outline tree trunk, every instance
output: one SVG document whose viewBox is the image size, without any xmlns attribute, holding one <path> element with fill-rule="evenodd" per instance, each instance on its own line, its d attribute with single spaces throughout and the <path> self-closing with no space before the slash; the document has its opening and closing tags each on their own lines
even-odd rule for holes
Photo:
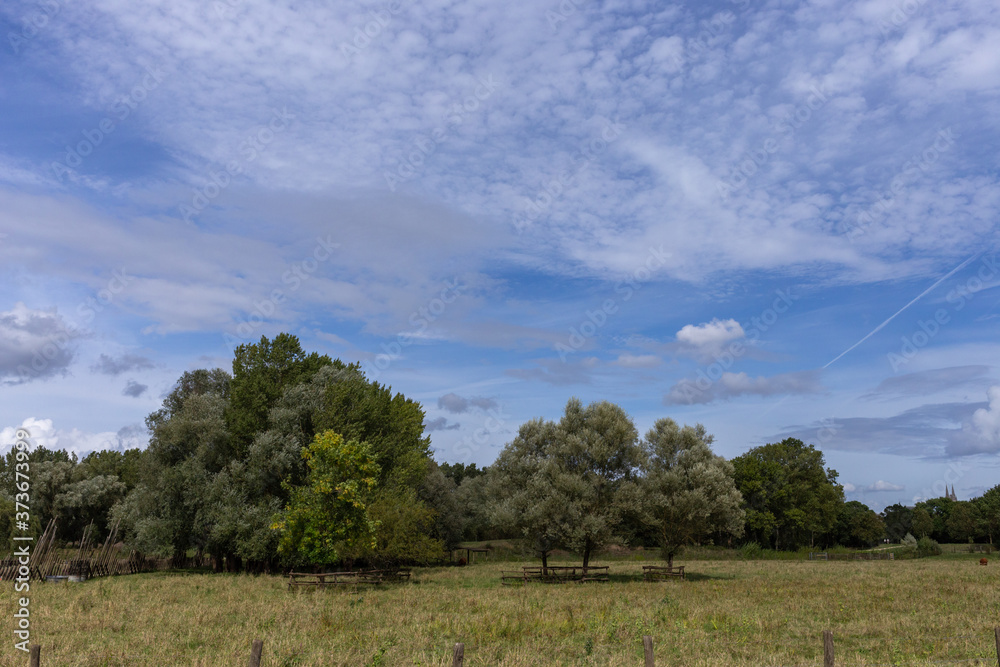
<svg viewBox="0 0 1000 667">
<path fill-rule="evenodd" d="M 583 567 L 586 568 L 589 566 L 589 562 L 591 553 L 591 548 L 589 545 L 585 547 L 583 554 Z"/>
<path fill-rule="evenodd" d="M 548 552 L 544 550 L 541 554 L 543 572 L 543 576 L 547 576 L 548 572 L 547 571 L 547 558 Z"/>
<path fill-rule="evenodd" d="M 667 556 L 667 562 L 668 568 L 673 568 L 673 562 L 674 556 L 673 552 L 670 552 Z"/>
</svg>

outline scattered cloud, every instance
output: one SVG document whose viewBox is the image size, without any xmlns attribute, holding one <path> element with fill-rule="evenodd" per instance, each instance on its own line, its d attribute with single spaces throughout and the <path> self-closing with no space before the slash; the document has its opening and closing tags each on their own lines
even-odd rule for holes
<svg viewBox="0 0 1000 667">
<path fill-rule="evenodd" d="M 862 417 L 832 418 L 807 426 L 792 426 L 773 437 L 779 440 L 788 437 L 794 437 L 830 450 L 853 452 L 879 453 L 935 459 L 948 455 L 961 456 L 987 452 L 1000 451 L 1000 443 L 989 440 L 988 423 L 998 413 L 986 403 L 940 403 L 922 405 L 889 417 Z M 982 414 L 977 425 L 975 414 Z M 984 426 L 985 433 L 978 426 Z"/>
<path fill-rule="evenodd" d="M 894 484 L 883 480 L 879 480 L 864 488 L 865 491 L 872 492 L 896 492 L 905 490 L 905 486 Z"/>
<path fill-rule="evenodd" d="M 446 417 L 439 417 L 425 422 L 424 426 L 426 431 L 430 432 L 446 430 L 456 430 L 460 428 L 460 423 L 453 423 L 449 424 Z"/>
<path fill-rule="evenodd" d="M 444 409 L 454 414 L 466 413 L 472 408 L 478 408 L 482 410 L 487 410 L 496 408 L 498 404 L 495 399 L 483 397 L 472 397 L 466 398 L 453 393 L 449 393 L 440 397 L 437 404 L 439 408 Z"/>
<path fill-rule="evenodd" d="M 990 367 L 983 365 L 966 365 L 922 371 L 886 378 L 870 393 L 865 397 L 869 398 L 881 396 L 893 397 L 898 396 L 924 396 L 971 384 L 977 381 L 983 381 L 990 371 Z"/>
<path fill-rule="evenodd" d="M 579 361 L 563 362 L 557 359 L 542 359 L 536 360 L 537 367 L 526 369 L 510 369 L 504 372 L 510 376 L 524 380 L 536 380 L 559 386 L 577 384 L 590 384 L 592 380 L 591 373 L 599 364 L 599 360 L 595 357 L 588 357 Z"/>
<path fill-rule="evenodd" d="M 72 344 L 81 334 L 67 324 L 54 308 L 43 310 L 31 309 L 19 301 L 12 310 L 0 313 L 0 384 L 21 384 L 36 379 L 43 379 L 65 374 L 75 355 L 75 350 Z"/>
<path fill-rule="evenodd" d="M 122 390 L 122 395 L 137 398 L 143 395 L 148 390 L 148 386 L 144 384 L 141 384 L 134 380 L 129 380 L 125 388 Z"/>
<path fill-rule="evenodd" d="M 94 372 L 108 375 L 117 376 L 126 372 L 138 370 L 147 370 L 155 367 L 151 360 L 143 356 L 127 353 L 117 358 L 112 357 L 102 353 L 96 363 L 91 366 L 91 370 Z"/>
<path fill-rule="evenodd" d="M 738 373 L 724 372 L 719 379 L 713 382 L 706 377 L 696 380 L 684 379 L 672 386 L 663 400 L 665 405 L 690 405 L 711 403 L 718 400 L 725 400 L 744 395 L 766 396 L 812 394 L 822 393 L 824 389 L 821 383 L 819 369 L 781 374 L 769 377 L 759 376 L 754 378 L 743 372 Z"/>
<path fill-rule="evenodd" d="M 655 355 L 635 355 L 624 353 L 618 357 L 614 364 L 627 368 L 652 368 L 660 365 L 662 362 L 661 358 Z"/>
</svg>

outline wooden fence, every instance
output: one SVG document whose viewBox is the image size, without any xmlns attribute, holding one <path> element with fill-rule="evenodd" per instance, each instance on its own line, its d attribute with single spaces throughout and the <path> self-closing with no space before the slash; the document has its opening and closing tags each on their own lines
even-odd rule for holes
<svg viewBox="0 0 1000 667">
<path fill-rule="evenodd" d="M 147 557 L 133 550 L 126 552 L 115 540 L 118 535 L 119 523 L 115 522 L 103 544 L 91 543 L 93 524 L 89 526 L 74 553 L 68 557 L 56 547 L 56 520 L 52 519 L 30 553 L 29 562 L 25 565 L 15 558 L 0 560 L 0 581 L 9 581 L 26 574 L 31 580 L 44 580 L 48 578 L 62 579 L 74 576 L 85 578 L 101 577 L 171 569 L 177 567 L 199 567 L 208 563 L 202 558 L 186 559 L 181 563 L 169 558 Z"/>
<path fill-rule="evenodd" d="M 867 561 L 876 560 L 895 560 L 895 556 L 894 552 L 888 551 L 882 552 L 864 552 L 844 553 L 810 552 L 808 558 L 810 560 L 863 560 Z"/>
<path fill-rule="evenodd" d="M 836 667 L 835 650 L 833 635 L 831 631 L 823 631 L 823 667 Z M 263 649 L 263 640 L 258 639 L 253 641 L 249 658 L 248 667 L 260 667 L 262 663 Z M 644 667 L 655 667 L 655 660 L 652 636 L 643 636 Z M 452 667 L 464 667 L 465 643 L 455 643 L 452 654 Z M 41 645 L 31 645 L 29 655 L 29 667 L 41 667 Z M 1000 667 L 1000 626 L 996 626 L 994 631 L 997 665 Z M 965 662 L 972 662 L 972 658 Z"/>
</svg>

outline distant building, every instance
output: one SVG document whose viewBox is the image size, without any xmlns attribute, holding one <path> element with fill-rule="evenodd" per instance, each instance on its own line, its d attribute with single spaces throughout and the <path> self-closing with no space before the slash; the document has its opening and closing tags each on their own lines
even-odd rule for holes
<svg viewBox="0 0 1000 667">
<path fill-rule="evenodd" d="M 956 501 L 958 500 L 954 490 L 954 485 L 952 485 L 951 493 L 947 491 L 947 485 L 946 488 L 946 493 L 945 497 L 949 499 L 949 500 Z"/>
</svg>

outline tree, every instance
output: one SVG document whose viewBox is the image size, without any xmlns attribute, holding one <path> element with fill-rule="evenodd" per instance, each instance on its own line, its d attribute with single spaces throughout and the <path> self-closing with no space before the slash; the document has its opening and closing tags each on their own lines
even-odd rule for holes
<svg viewBox="0 0 1000 667">
<path fill-rule="evenodd" d="M 886 536 L 893 542 L 901 542 L 906 535 L 912 532 L 913 518 L 913 509 L 897 503 L 886 507 L 880 515 L 885 526 L 886 532 Z"/>
<path fill-rule="evenodd" d="M 187 395 L 178 411 L 163 419 L 152 420 L 154 427 L 145 456 L 141 480 L 125 499 L 113 507 L 113 514 L 121 519 L 133 546 L 144 553 L 181 557 L 189 548 L 204 549 L 208 545 L 210 534 L 208 491 L 211 480 L 229 461 L 232 455 L 231 440 L 224 421 L 225 398 L 215 392 Z"/>
<path fill-rule="evenodd" d="M 389 387 L 368 381 L 358 367 L 348 367 L 338 373 L 335 381 L 325 385 L 324 403 L 321 412 L 314 417 L 317 430 L 335 430 L 346 438 L 368 443 L 381 470 L 379 486 L 403 486 L 415 489 L 424 479 L 430 459 L 430 438 L 424 435 L 424 413 L 420 404 L 398 393 L 394 395 Z"/>
<path fill-rule="evenodd" d="M 297 337 L 286 333 L 280 333 L 272 341 L 263 336 L 258 343 L 237 346 L 234 354 L 232 379 L 229 384 L 230 398 L 225 415 L 227 427 L 232 434 L 235 448 L 241 454 L 247 449 L 257 433 L 266 430 L 269 412 L 287 388 L 306 381 L 321 368 L 333 363 L 328 356 L 315 353 L 305 354 Z"/>
<path fill-rule="evenodd" d="M 561 539 L 562 515 L 566 509 L 549 481 L 550 469 L 554 466 L 550 459 L 559 433 L 555 423 L 541 419 L 534 419 L 522 424 L 516 437 L 506 445 L 490 468 L 487 477 L 485 496 L 488 500 L 486 510 L 490 523 L 518 535 L 527 541 L 542 560 L 542 566 L 547 569 L 547 556 L 558 546 Z"/>
<path fill-rule="evenodd" d="M 499 525 L 515 529 L 532 541 L 547 568 L 547 555 L 558 544 L 581 553 L 586 568 L 594 551 L 622 534 L 623 518 L 638 507 L 637 473 L 642 460 L 637 433 L 631 420 L 621 408 L 608 402 L 593 403 L 584 408 L 578 399 L 572 398 L 567 404 L 563 418 L 556 424 L 539 419 L 523 424 L 516 439 L 506 446 L 497 461 L 491 466 L 492 516 Z"/>
<path fill-rule="evenodd" d="M 924 509 L 929 515 L 933 522 L 933 529 L 929 534 L 935 541 L 942 542 L 947 542 L 949 538 L 947 527 L 948 519 L 956 502 L 947 497 L 938 497 L 919 502 L 915 507 Z"/>
<path fill-rule="evenodd" d="M 912 532 L 916 537 L 921 538 L 930 536 L 934 529 L 934 521 L 930 514 L 925 508 L 918 505 L 913 511 L 912 526 Z"/>
<path fill-rule="evenodd" d="M 957 542 L 965 542 L 975 534 L 977 521 L 972 504 L 966 501 L 955 501 L 952 506 L 950 513 L 947 519 L 945 528 L 948 535 L 951 539 Z"/>
<path fill-rule="evenodd" d="M 787 438 L 779 443 L 771 443 L 754 448 L 732 461 L 737 488 L 744 497 L 748 531 L 761 542 L 773 544 L 775 548 L 795 549 L 804 544 L 813 545 L 817 536 L 832 533 L 836 524 L 839 508 L 844 503 L 843 487 L 835 482 L 838 476 L 836 470 L 825 468 L 822 452 L 796 438 Z"/>
<path fill-rule="evenodd" d="M 431 461 L 426 476 L 417 491 L 417 497 L 430 509 L 435 513 L 435 519 L 430 536 L 442 542 L 444 548 L 450 550 L 463 539 L 463 513 L 458 503 L 457 492 L 457 486 L 451 478 L 445 476 L 442 470 L 435 462 Z"/>
<path fill-rule="evenodd" d="M 859 501 L 850 501 L 843 504 L 838 513 L 838 519 L 835 529 L 835 536 L 840 545 L 860 548 L 870 547 L 882 540 L 885 534 L 885 526 L 880 517 L 871 509 Z"/>
<path fill-rule="evenodd" d="M 979 528 L 981 532 L 987 536 L 990 544 L 993 544 L 993 539 L 1000 531 L 1000 485 L 997 485 L 987 491 L 980 497 L 972 501 L 976 507 L 979 520 Z"/>
<path fill-rule="evenodd" d="M 280 533 L 279 553 L 291 563 L 327 564 L 338 560 L 342 549 L 372 541 L 376 526 L 368 515 L 370 492 L 374 489 L 379 471 L 368 446 L 356 441 L 345 442 L 341 435 L 327 431 L 316 436 L 314 441 L 302 454 L 309 469 L 306 486 L 289 488 L 290 500 L 284 511 L 276 519 L 272 528 Z"/>
<path fill-rule="evenodd" d="M 675 556 L 684 545 L 699 543 L 715 532 L 724 532 L 738 537 L 743 534 L 745 514 L 741 508 L 742 498 L 734 483 L 732 465 L 723 458 L 713 454 L 709 446 L 713 439 L 702 426 L 680 428 L 672 419 L 659 419 L 641 442 L 646 455 L 644 480 L 641 485 L 644 522 L 655 527 L 663 557 L 671 568 Z"/>
</svg>

